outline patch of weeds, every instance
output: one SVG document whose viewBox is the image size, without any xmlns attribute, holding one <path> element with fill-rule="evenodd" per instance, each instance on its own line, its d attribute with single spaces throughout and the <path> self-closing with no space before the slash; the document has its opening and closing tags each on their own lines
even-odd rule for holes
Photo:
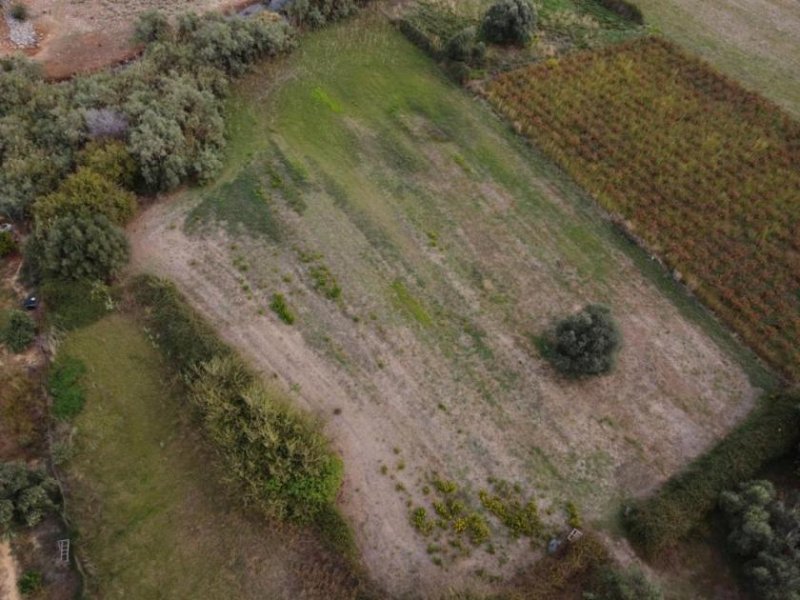
<svg viewBox="0 0 800 600">
<path fill-rule="evenodd" d="M 401 460 L 396 464 L 396 470 L 400 471 L 405 469 L 405 462 Z"/>
<path fill-rule="evenodd" d="M 18 591 L 24 596 L 29 596 L 38 592 L 43 587 L 43 576 L 41 572 L 37 571 L 26 571 L 20 578 L 18 582 Z"/>
<path fill-rule="evenodd" d="M 397 308 L 401 310 L 418 323 L 424 326 L 428 327 L 433 325 L 433 320 L 428 312 L 419 300 L 413 296 L 401 281 L 397 280 L 391 284 L 390 288 L 393 293 L 393 302 Z"/>
<path fill-rule="evenodd" d="M 295 321 L 295 315 L 291 310 L 284 296 L 279 293 L 275 293 L 272 297 L 270 308 L 285 324 L 292 325 Z"/>
<path fill-rule="evenodd" d="M 48 391 L 53 399 L 53 415 L 60 420 L 70 420 L 80 413 L 85 403 L 85 395 L 81 380 L 87 370 L 84 362 L 72 356 L 58 357 L 53 366 L 48 377 L 47 384 Z"/>
<path fill-rule="evenodd" d="M 510 532 L 513 537 L 518 537 L 522 535 L 529 537 L 539 537 L 543 532 L 543 525 L 540 518 L 536 503 L 533 499 L 523 502 L 519 496 L 519 489 L 514 489 L 505 482 L 496 482 L 494 495 L 482 489 L 479 493 L 480 500 L 485 509 L 498 518 L 501 522 Z"/>
<path fill-rule="evenodd" d="M 406 490 L 405 486 L 402 483 L 398 482 L 395 486 L 395 490 L 399 492 L 405 492 Z"/>
<path fill-rule="evenodd" d="M 460 500 L 454 499 L 447 499 L 443 501 L 434 501 L 433 506 L 435 511 L 439 516 L 448 521 L 458 518 L 465 510 L 464 504 Z"/>
<path fill-rule="evenodd" d="M 466 519 L 466 530 L 471 543 L 474 545 L 479 545 L 488 541 L 490 538 L 491 533 L 487 522 L 479 513 L 471 513 Z"/>
<path fill-rule="evenodd" d="M 340 298 L 342 290 L 335 277 L 331 272 L 326 265 L 317 264 L 308 271 L 313 281 L 313 287 L 325 297 L 328 299 L 333 300 Z"/>
<path fill-rule="evenodd" d="M 565 504 L 565 508 L 567 515 L 567 522 L 570 527 L 575 528 L 580 528 L 582 525 L 582 521 L 578 510 L 576 506 L 573 502 L 569 501 Z"/>
<path fill-rule="evenodd" d="M 439 492 L 443 494 L 453 494 L 457 492 L 458 488 L 454 481 L 445 480 L 437 477 L 433 479 L 432 483 Z"/>
<path fill-rule="evenodd" d="M 439 243 L 438 233 L 433 231 L 427 231 L 426 234 L 428 238 L 428 245 L 432 248 L 437 248 Z"/>
<path fill-rule="evenodd" d="M 422 535 L 427 536 L 433 532 L 434 526 L 434 522 L 427 517 L 427 510 L 423 507 L 417 507 L 411 511 L 411 522 L 414 528 L 422 534 Z"/>
<path fill-rule="evenodd" d="M 380 469 L 380 473 L 383 475 L 387 475 L 388 473 L 388 466 L 386 465 L 381 465 Z"/>
</svg>

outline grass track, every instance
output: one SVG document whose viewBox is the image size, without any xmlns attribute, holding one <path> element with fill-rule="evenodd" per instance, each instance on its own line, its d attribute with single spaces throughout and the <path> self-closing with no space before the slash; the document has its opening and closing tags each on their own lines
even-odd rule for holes
<svg viewBox="0 0 800 600">
<path fill-rule="evenodd" d="M 305 562 L 300 538 L 259 520 L 241 516 L 234 498 L 216 482 L 220 475 L 204 446 L 206 442 L 195 433 L 160 357 L 137 323 L 127 316 L 113 315 L 69 335 L 59 352 L 82 359 L 88 367 L 86 407 L 77 419 L 76 454 L 68 466 L 70 495 L 68 508 L 81 534 L 76 544 L 91 573 L 90 594 L 106 598 L 168 599 L 201 598 L 325 598 L 312 592 L 320 570 L 312 568 L 298 576 Z"/>
</svg>

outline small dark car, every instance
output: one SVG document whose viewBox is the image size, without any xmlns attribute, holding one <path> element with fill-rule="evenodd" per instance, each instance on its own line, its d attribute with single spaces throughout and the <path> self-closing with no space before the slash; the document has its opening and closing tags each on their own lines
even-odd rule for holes
<svg viewBox="0 0 800 600">
<path fill-rule="evenodd" d="M 36 310 L 39 305 L 39 298 L 36 294 L 31 294 L 25 298 L 22 304 L 23 308 L 27 310 Z"/>
</svg>

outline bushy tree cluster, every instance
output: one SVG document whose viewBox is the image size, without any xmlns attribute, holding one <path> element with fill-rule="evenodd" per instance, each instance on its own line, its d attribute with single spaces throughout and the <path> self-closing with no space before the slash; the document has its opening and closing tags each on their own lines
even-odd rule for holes
<svg viewBox="0 0 800 600">
<path fill-rule="evenodd" d="M 530 0 L 499 0 L 489 8 L 483 19 L 481 30 L 484 37 L 487 41 L 498 44 L 510 44 L 522 46 L 527 45 L 531 41 L 537 21 L 537 14 L 535 8 Z"/>
<path fill-rule="evenodd" d="M 570 376 L 598 375 L 609 372 L 613 366 L 616 353 L 620 343 L 620 333 L 607 307 L 592 304 L 587 306 L 577 314 L 568 317 L 557 324 L 554 331 L 546 342 L 545 354 L 560 373 Z"/>
<path fill-rule="evenodd" d="M 227 90 L 227 76 L 240 74 L 256 59 L 284 51 L 293 45 L 292 29 L 283 21 L 266 13 L 253 19 L 227 19 L 220 15 L 183 15 L 173 27 L 162 17 L 150 15 L 141 22 L 137 33 L 149 43 L 141 59 L 122 72 L 97 74 L 58 84 L 46 83 L 34 63 L 20 58 L 0 60 L 0 213 L 19 220 L 28 217 L 33 201 L 54 191 L 61 180 L 75 168 L 80 148 L 90 139 L 120 139 L 135 164 L 138 182 L 145 191 L 167 190 L 189 179 L 204 179 L 213 176 L 220 166 L 219 155 L 225 140 L 221 106 Z M 116 173 L 101 172 L 103 164 L 93 164 L 92 170 L 126 188 L 131 182 L 116 181 Z"/>
<path fill-rule="evenodd" d="M 18 353 L 23 351 L 29 347 L 35 338 L 36 332 L 36 325 L 32 318 L 24 312 L 19 310 L 11 310 L 7 317 L 7 322 L 0 333 L 0 337 L 5 345 L 13 352 Z"/>
<path fill-rule="evenodd" d="M 286 7 L 287 16 L 296 24 L 306 24 L 312 27 L 320 27 L 329 22 L 344 18 L 354 13 L 362 5 L 368 0 L 291 0 Z"/>
<path fill-rule="evenodd" d="M 57 483 L 42 470 L 33 470 L 20 463 L 0 463 L 0 533 L 15 525 L 32 526 L 37 524 L 51 511 L 55 509 L 59 495 Z"/>
<path fill-rule="evenodd" d="M 720 504 L 731 530 L 728 539 L 731 549 L 743 559 L 745 572 L 759 598 L 766 600 L 800 600 L 800 498 L 795 497 L 787 501 L 780 500 L 774 486 L 769 481 L 758 480 L 741 484 L 738 490 L 721 493 Z"/>
<path fill-rule="evenodd" d="M 46 273 L 53 278 L 71 280 L 105 281 L 115 276 L 128 260 L 128 242 L 123 232 L 112 224 L 103 214 L 83 215 L 69 215 L 57 218 L 48 232 L 44 248 Z"/>
<path fill-rule="evenodd" d="M 0 213 L 15 219 L 23 219 L 26 215 L 27 209 L 34 199 L 53 190 L 61 179 L 71 170 L 76 150 L 85 139 L 83 117 L 78 107 L 70 100 L 70 84 L 49 84 L 43 80 L 39 69 L 33 62 L 20 58 L 0 58 Z"/>
</svg>

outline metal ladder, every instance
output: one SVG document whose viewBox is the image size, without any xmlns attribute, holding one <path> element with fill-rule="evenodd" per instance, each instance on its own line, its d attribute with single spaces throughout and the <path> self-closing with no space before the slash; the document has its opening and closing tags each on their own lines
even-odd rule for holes
<svg viewBox="0 0 800 600">
<path fill-rule="evenodd" d="M 59 561 L 63 563 L 69 563 L 70 543 L 70 539 L 62 539 L 57 542 L 59 553 Z"/>
</svg>

